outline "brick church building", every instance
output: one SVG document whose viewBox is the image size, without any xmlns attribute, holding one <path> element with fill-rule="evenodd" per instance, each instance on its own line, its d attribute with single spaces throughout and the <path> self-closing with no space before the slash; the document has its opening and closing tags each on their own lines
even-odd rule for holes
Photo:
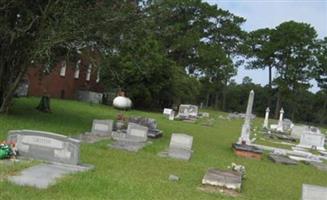
<svg viewBox="0 0 327 200">
<path fill-rule="evenodd" d="M 48 95 L 52 98 L 71 99 L 79 99 L 78 95 L 82 92 L 91 92 L 95 94 L 102 94 L 104 91 L 104 87 L 100 83 L 99 69 L 90 63 L 82 59 L 77 61 L 77 63 L 68 63 L 64 60 L 61 61 L 48 71 L 42 67 L 30 67 L 25 76 L 24 81 L 27 86 L 28 84 L 27 96 L 39 96 Z"/>
</svg>

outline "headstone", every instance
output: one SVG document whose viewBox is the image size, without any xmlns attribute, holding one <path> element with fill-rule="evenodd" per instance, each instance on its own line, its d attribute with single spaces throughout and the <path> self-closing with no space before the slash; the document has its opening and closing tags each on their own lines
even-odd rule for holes
<svg viewBox="0 0 327 200">
<path fill-rule="evenodd" d="M 284 112 L 283 108 L 281 108 L 280 113 L 279 119 L 277 127 L 277 131 L 281 132 L 285 131 L 283 129 L 283 116 Z"/>
<path fill-rule="evenodd" d="M 168 116 L 172 114 L 171 113 L 173 112 L 173 109 L 165 108 L 164 107 L 163 114 Z"/>
<path fill-rule="evenodd" d="M 158 138 L 162 136 L 162 131 L 157 128 L 157 124 L 156 120 L 151 118 L 142 117 L 136 116 L 138 117 L 130 117 L 128 120 L 129 123 L 140 124 L 138 125 L 144 126 L 148 128 L 148 137 L 153 138 Z"/>
<path fill-rule="evenodd" d="M 113 121 L 111 120 L 98 120 L 97 119 L 93 120 L 91 135 L 92 134 L 93 134 L 101 136 L 111 136 L 113 128 Z"/>
<path fill-rule="evenodd" d="M 289 119 L 283 119 L 283 130 L 284 132 L 288 132 L 291 131 L 294 125 L 292 121 Z"/>
<path fill-rule="evenodd" d="M 309 127 L 304 125 L 294 125 L 292 128 L 291 132 L 291 136 L 297 139 L 300 139 L 302 134 L 303 134 L 308 131 L 309 131 Z"/>
<path fill-rule="evenodd" d="M 268 129 L 269 121 L 269 114 L 270 110 L 268 106 L 266 110 L 265 117 L 263 127 L 263 128 Z"/>
<path fill-rule="evenodd" d="M 147 127 L 133 123 L 130 123 L 128 124 L 127 135 L 132 137 L 136 140 L 142 142 L 148 141 L 147 140 L 148 127 Z"/>
<path fill-rule="evenodd" d="M 174 175 L 170 174 L 172 175 L 169 175 L 168 179 L 171 181 L 179 181 L 180 179 L 178 176 Z"/>
<path fill-rule="evenodd" d="M 171 137 L 171 139 L 168 152 L 168 156 L 173 158 L 185 160 L 189 160 L 191 157 L 192 151 L 193 137 L 186 134 L 181 134 L 173 133 Z"/>
<path fill-rule="evenodd" d="M 79 149 L 80 141 L 75 139 L 70 138 L 66 136 L 48 132 L 31 130 L 14 130 L 10 131 L 8 136 L 7 141 L 15 143 L 19 156 L 40 160 L 43 160 L 51 162 L 57 162 L 66 164 L 77 165 L 79 162 Z"/>
<path fill-rule="evenodd" d="M 112 144 L 107 145 L 113 148 L 136 152 L 145 147 L 147 139 L 148 127 L 133 123 L 128 123 L 128 128 L 126 133 L 114 133 L 112 138 L 116 141 Z"/>
<path fill-rule="evenodd" d="M 79 148 L 79 140 L 73 139 L 66 136 L 48 132 L 29 130 L 15 130 L 9 132 L 7 142 L 12 142 L 16 144 L 16 148 L 19 156 L 46 161 L 48 162 L 25 169 L 19 175 L 9 176 L 7 180 L 19 185 L 25 185 L 43 189 L 56 183 L 57 179 L 67 174 L 72 173 L 89 170 L 95 167 L 88 165 L 83 165 L 79 163 L 79 157 L 80 153 Z"/>
<path fill-rule="evenodd" d="M 307 133 L 302 134 L 300 140 L 300 144 L 298 146 L 300 147 L 313 149 L 325 151 L 324 144 L 325 146 L 325 135 L 321 134 L 311 133 Z"/>
<path fill-rule="evenodd" d="M 175 117 L 175 111 L 172 111 L 169 116 L 169 120 L 173 121 Z"/>
<path fill-rule="evenodd" d="M 233 171 L 227 171 L 216 169 L 210 168 L 205 175 L 202 180 L 202 184 L 207 185 L 214 186 L 222 188 L 226 188 L 230 190 L 234 190 L 240 192 L 241 190 L 242 181 L 242 177 L 240 173 Z"/>
<path fill-rule="evenodd" d="M 314 185 L 304 184 L 302 186 L 302 200 L 327 200 L 327 187 L 318 186 Z"/>
<path fill-rule="evenodd" d="M 254 92 L 255 91 L 251 90 L 249 96 L 248 103 L 247 107 L 245 120 L 243 125 L 242 128 L 241 135 L 238 141 L 238 144 L 249 144 L 251 143 L 250 138 L 250 125 L 252 110 L 254 98 Z"/>
<path fill-rule="evenodd" d="M 181 104 L 179 107 L 179 109 L 178 116 L 182 118 L 196 118 L 198 115 L 198 106 L 194 105 Z"/>
<path fill-rule="evenodd" d="M 96 120 L 93 120 L 92 128 L 91 132 L 87 132 L 76 137 L 78 139 L 83 142 L 88 143 L 93 143 L 106 139 L 110 139 L 112 134 L 113 128 L 113 120 L 100 120 L 94 119 Z"/>
</svg>

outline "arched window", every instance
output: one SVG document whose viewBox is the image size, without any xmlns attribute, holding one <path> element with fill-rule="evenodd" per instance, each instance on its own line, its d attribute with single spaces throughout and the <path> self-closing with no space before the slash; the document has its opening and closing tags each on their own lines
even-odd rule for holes
<svg viewBox="0 0 327 200">
<path fill-rule="evenodd" d="M 74 76 L 75 79 L 79 79 L 80 74 L 80 70 L 81 60 L 78 60 L 76 64 Z"/>
<path fill-rule="evenodd" d="M 65 77 L 66 71 L 66 61 L 62 61 L 61 63 L 60 76 Z"/>
<path fill-rule="evenodd" d="M 90 81 L 92 69 L 92 64 L 89 64 L 88 67 L 86 77 L 86 81 Z"/>
</svg>

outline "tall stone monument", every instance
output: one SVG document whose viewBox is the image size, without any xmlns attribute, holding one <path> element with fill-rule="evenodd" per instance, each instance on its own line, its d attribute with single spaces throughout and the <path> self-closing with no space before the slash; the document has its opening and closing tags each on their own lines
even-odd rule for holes
<svg viewBox="0 0 327 200">
<path fill-rule="evenodd" d="M 244 123 L 242 127 L 242 130 L 241 135 L 238 141 L 238 144 L 247 144 L 249 145 L 251 143 L 250 138 L 250 124 L 252 112 L 253 103 L 254 99 L 254 92 L 255 91 L 251 90 L 249 95 L 248 102 L 247 106 L 245 119 Z"/>
<path fill-rule="evenodd" d="M 263 128 L 268 129 L 269 119 L 269 114 L 270 110 L 268 106 L 266 110 L 265 117 L 263 127 Z"/>
<path fill-rule="evenodd" d="M 283 118 L 284 112 L 283 108 L 281 108 L 280 113 L 279 119 L 277 127 L 277 131 L 283 132 Z"/>
</svg>

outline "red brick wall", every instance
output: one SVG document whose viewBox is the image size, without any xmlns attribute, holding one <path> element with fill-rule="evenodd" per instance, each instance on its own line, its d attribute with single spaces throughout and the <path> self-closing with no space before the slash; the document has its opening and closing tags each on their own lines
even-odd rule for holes
<svg viewBox="0 0 327 200">
<path fill-rule="evenodd" d="M 97 70 L 93 65 L 92 69 L 90 81 L 86 81 L 87 67 L 88 65 L 85 63 L 81 63 L 79 79 L 74 79 L 75 68 L 74 64 L 69 65 L 67 64 L 65 76 L 60 76 L 61 64 L 57 64 L 51 71 L 49 75 L 42 74 L 43 68 L 39 67 L 30 67 L 26 75 L 26 78 L 29 82 L 29 87 L 28 96 L 41 96 L 45 94 L 50 95 L 50 97 L 59 98 L 70 99 L 74 99 L 77 90 L 88 90 L 96 92 L 103 92 L 104 90 L 103 86 L 99 83 L 96 83 L 97 75 Z M 64 92 L 63 97 L 61 96 Z"/>
</svg>

